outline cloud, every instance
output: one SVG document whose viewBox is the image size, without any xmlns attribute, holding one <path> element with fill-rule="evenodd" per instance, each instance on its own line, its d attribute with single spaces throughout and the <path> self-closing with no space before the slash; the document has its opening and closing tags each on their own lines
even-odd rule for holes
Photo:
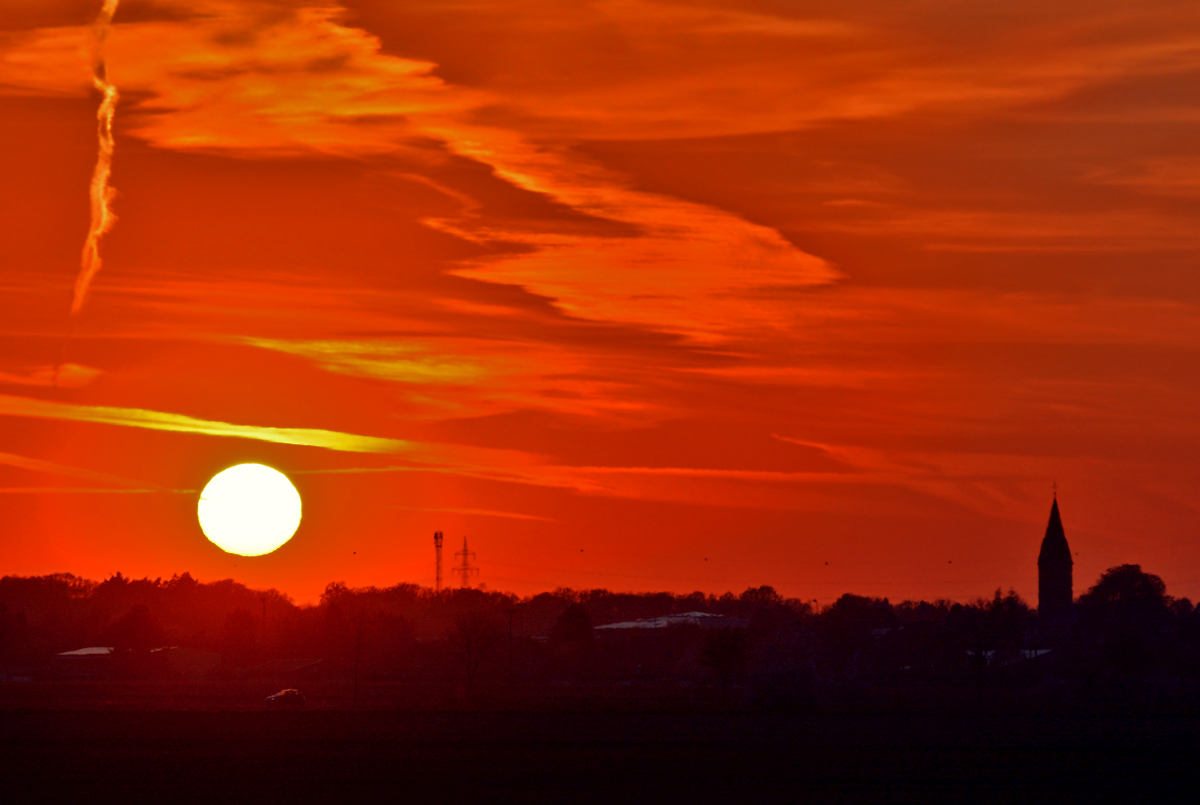
<svg viewBox="0 0 1200 805">
<path fill-rule="evenodd" d="M 977 451 L 884 450 L 865 446 L 828 444 L 773 434 L 775 439 L 822 452 L 847 467 L 846 479 L 905 487 L 928 496 L 938 498 L 994 519 L 1008 519 L 1044 495 L 1049 484 L 1057 477 L 1069 477 L 1078 489 L 1103 484 L 1105 472 L 1115 469 L 1087 457 Z M 1159 488 L 1158 494 L 1194 511 L 1200 511 L 1191 494 L 1181 489 Z M 1132 468 L 1136 462 L 1126 461 L 1125 468 Z"/>
<path fill-rule="evenodd" d="M 1143 252 L 1193 250 L 1200 246 L 1200 236 L 1191 224 L 1191 218 L 1181 210 L 1178 214 L 1136 209 L 1068 212 L 1039 210 L 1032 211 L 956 209 L 913 210 L 898 205 L 877 211 L 871 219 L 824 223 L 823 230 L 865 237 L 896 236 L 921 238 L 927 250 L 954 252 Z"/>
<path fill-rule="evenodd" d="M 470 239 L 515 241 L 533 247 L 530 253 L 477 260 L 453 273 L 489 282 L 517 285 L 552 299 L 567 313 L 585 319 L 631 323 L 682 334 L 701 342 L 721 341 L 739 329 L 776 327 L 787 313 L 765 293 L 769 289 L 808 287 L 831 284 L 842 276 L 829 262 L 798 249 L 775 230 L 713 207 L 626 188 L 624 180 L 583 160 L 496 130 L 446 129 L 439 132 L 455 151 L 493 166 L 498 175 L 521 188 L 550 196 L 558 202 L 594 217 L 627 223 L 637 234 L 630 236 L 593 236 L 518 230 L 472 220 L 428 220 L 431 225 Z"/>
<path fill-rule="evenodd" d="M 500 179 L 589 218 L 620 223 L 626 234 L 585 235 L 482 216 L 468 193 L 451 192 L 463 205 L 457 217 L 426 217 L 426 225 L 493 250 L 520 246 L 520 255 L 472 260 L 454 271 L 461 277 L 520 287 L 551 300 L 568 315 L 590 320 L 625 323 L 682 334 L 701 343 L 724 340 L 733 329 L 776 327 L 786 313 L 766 292 L 773 288 L 825 285 L 841 276 L 827 261 L 799 249 L 776 231 L 715 207 L 628 188 L 627 180 L 562 147 L 553 147 L 517 118 L 480 122 L 503 99 L 437 78 L 434 63 L 385 54 L 376 36 L 345 23 L 342 6 L 320 0 L 288 8 L 288 13 L 264 14 L 259 4 L 217 0 L 177 1 L 198 16 L 184 21 L 158 20 L 117 25 L 108 46 L 111 79 L 140 100 L 128 113 L 130 131 L 158 147 L 194 151 L 223 151 L 260 156 L 321 153 L 349 157 L 405 154 L 427 172 L 451 153 L 485 165 Z M 0 79 L 33 91 L 79 92 L 82 86 L 73 69 L 80 43 L 71 29 L 48 29 L 5 51 Z M 740 29 L 753 15 L 705 14 L 705 26 Z"/>
<path fill-rule="evenodd" d="M 313 150 L 347 155 L 397 150 L 404 135 L 412 133 L 404 117 L 416 110 L 463 104 L 444 91 L 444 83 L 430 74 L 435 65 L 417 60 L 377 56 L 377 40 L 365 32 L 338 24 L 345 11 L 336 3 L 326 1 L 269 3 L 255 0 L 159 0 L 161 9 L 180 13 L 125 21 L 119 16 L 108 44 L 110 77 L 127 94 L 144 94 L 133 127 L 138 136 L 165 147 L 194 150 L 228 149 L 289 154 Z M 84 95 L 91 85 L 85 58 L 90 31 L 85 25 L 41 29 L 0 43 L 0 86 L 11 92 Z"/>
<path fill-rule="evenodd" d="M 1089 180 L 1100 185 L 1112 185 L 1126 187 L 1147 195 L 1186 199 L 1200 199 L 1200 156 L 1189 155 L 1170 158 L 1138 160 L 1126 167 L 1095 169 Z"/>
<path fill-rule="evenodd" d="M 797 507 L 797 500 L 790 488 L 889 482 L 892 476 L 856 472 L 789 472 L 737 469 L 680 467 L 574 466 L 554 464 L 526 455 L 520 461 L 506 460 L 495 451 L 459 447 L 459 453 L 452 463 L 396 466 L 301 470 L 293 474 L 314 475 L 399 473 L 432 473 L 492 482 L 570 491 L 578 494 L 633 499 L 685 502 L 703 505 L 744 506 L 788 509 Z"/>
<path fill-rule="evenodd" d="M 532 339 L 494 334 L 489 337 L 462 335 L 365 336 L 355 339 L 321 341 L 245 338 L 239 341 L 253 347 L 304 357 L 327 372 L 388 382 L 415 407 L 406 417 L 439 418 L 455 415 L 485 416 L 525 409 L 541 409 L 569 415 L 614 417 L 648 413 L 653 407 L 626 382 L 600 377 L 594 370 L 594 362 L 562 348 L 540 343 Z"/>
<path fill-rule="evenodd" d="M 710 137 L 784 131 L 845 120 L 899 117 L 917 112 L 962 113 L 1009 110 L 1143 75 L 1182 75 L 1200 65 L 1199 12 L 1181 2 L 1161 8 L 1116 2 L 1068 13 L 1019 4 L 1001 16 L 946 0 L 926 4 L 919 16 L 885 4 L 860 2 L 833 9 L 825 5 L 692 3 L 616 0 L 571 6 L 556 2 L 526 2 L 511 11 L 486 1 L 431 5 L 360 0 L 265 3 L 259 0 L 159 0 L 154 13 L 120 18 L 113 59 L 120 83 L 149 92 L 142 136 L 180 148 L 319 148 L 347 154 L 392 149 L 406 133 L 419 133 L 431 123 L 498 117 L 533 141 Z M 3 84 L 26 91 L 82 93 L 88 85 L 86 68 L 78 62 L 83 25 L 41 28 L 8 41 L 0 67 Z"/>
<path fill-rule="evenodd" d="M 0 372 L 0 384 L 78 389 L 89 385 L 102 374 L 102 370 L 73 363 L 65 363 L 60 366 L 41 366 L 25 373 Z"/>
<path fill-rule="evenodd" d="M 484 509 L 464 508 L 425 508 L 401 506 L 392 506 L 388 508 L 408 511 L 438 513 L 447 513 L 474 516 L 552 522 L 557 522 L 550 518 L 518 513 Z"/>
<path fill-rule="evenodd" d="M 316 447 L 334 451 L 395 454 L 410 451 L 413 446 L 410 442 L 317 429 L 260 427 L 199 419 L 185 415 L 131 408 L 92 406 L 0 395 L 0 415 L 83 422 L 233 438 L 249 439 L 274 443 Z"/>
<path fill-rule="evenodd" d="M 55 494 L 155 494 L 163 493 L 176 494 L 195 494 L 196 490 L 141 489 L 82 488 L 53 487 L 9 487 L 0 489 L 0 494 L 28 494 L 32 495 Z"/>
<path fill-rule="evenodd" d="M 9 453 L 0 453 L 0 465 L 4 465 L 41 473 L 45 473 L 130 487 L 142 487 L 149 486 L 157 488 L 155 484 L 148 484 L 144 481 L 129 479 L 118 476 L 63 465 L 43 460 L 31 458 Z"/>
<path fill-rule="evenodd" d="M 583 4 L 536 0 L 521 3 L 519 13 L 503 13 L 489 0 L 432 5 L 368 0 L 346 0 L 364 26 L 379 35 L 389 52 L 419 53 L 462 82 L 503 98 L 504 110 L 542 138 L 623 139 L 718 137 L 784 131 L 855 120 L 876 120 L 914 115 L 1002 114 L 1033 103 L 1056 101 L 1086 88 L 1135 76 L 1180 74 L 1196 67 L 1198 11 L 1187 3 L 1145 4 L 1008 4 L 1002 13 L 949 0 L 922 3 L 919 15 L 902 5 L 862 0 L 836 5 L 808 2 L 663 2 L 659 0 L 612 0 Z"/>
<path fill-rule="evenodd" d="M 321 367 L 337 373 L 377 378 L 405 384 L 473 385 L 484 381 L 486 376 L 482 366 L 452 354 L 422 348 L 416 344 L 399 340 L 379 339 L 352 341 L 292 341 L 249 337 L 243 340 L 247 345 L 308 358 Z"/>
</svg>

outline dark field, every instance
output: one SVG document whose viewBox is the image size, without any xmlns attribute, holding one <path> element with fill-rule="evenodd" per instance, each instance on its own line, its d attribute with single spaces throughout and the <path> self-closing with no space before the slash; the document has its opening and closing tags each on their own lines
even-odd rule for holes
<svg viewBox="0 0 1200 805">
<path fill-rule="evenodd" d="M 1195 785 L 1200 719 L 1160 707 L 1151 713 L 1126 705 L 1121 712 L 944 712 L 912 711 L 765 713 L 702 702 L 708 712 L 685 712 L 697 702 L 544 700 L 536 712 L 335 709 L 330 701 L 306 711 L 150 709 L 150 699 L 102 702 L 90 709 L 49 709 L 35 697 L 40 709 L 24 709 L 10 699 L 0 718 L 0 797 L 4 802 L 109 800 L 278 801 L 596 802 L 1010 802 L 1096 798 L 1147 802 L 1187 796 Z"/>
</svg>

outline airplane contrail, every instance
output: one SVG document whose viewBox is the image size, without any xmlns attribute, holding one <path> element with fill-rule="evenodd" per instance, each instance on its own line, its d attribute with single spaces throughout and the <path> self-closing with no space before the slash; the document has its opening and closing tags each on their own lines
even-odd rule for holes
<svg viewBox="0 0 1200 805">
<path fill-rule="evenodd" d="M 113 124 L 119 96 L 117 89 L 108 79 L 105 45 L 120 0 L 106 0 L 95 24 L 95 44 L 93 74 L 93 84 L 103 97 L 97 114 L 98 124 L 99 154 L 90 186 L 91 204 L 91 223 L 83 251 L 81 270 L 75 284 L 71 312 L 73 316 L 81 312 L 92 280 L 101 268 L 99 248 L 101 238 L 112 228 L 116 220 L 111 205 L 115 193 L 110 183 L 114 145 Z"/>
</svg>

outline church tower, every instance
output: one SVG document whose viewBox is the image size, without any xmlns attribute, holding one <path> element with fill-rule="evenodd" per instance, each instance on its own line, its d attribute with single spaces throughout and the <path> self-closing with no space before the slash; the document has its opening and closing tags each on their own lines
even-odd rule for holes
<svg viewBox="0 0 1200 805">
<path fill-rule="evenodd" d="M 1039 581 L 1038 613 L 1041 617 L 1051 617 L 1070 608 L 1073 600 L 1073 583 L 1072 574 L 1073 562 L 1070 549 L 1066 539 L 1055 497 L 1052 507 L 1049 521 L 1038 559 Z"/>
</svg>

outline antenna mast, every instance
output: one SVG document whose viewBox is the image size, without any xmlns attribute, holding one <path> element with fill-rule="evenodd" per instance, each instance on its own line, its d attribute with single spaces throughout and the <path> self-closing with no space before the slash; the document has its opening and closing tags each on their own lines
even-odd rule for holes
<svg viewBox="0 0 1200 805">
<path fill-rule="evenodd" d="M 476 554 L 468 549 L 467 541 L 467 537 L 464 536 L 463 550 L 454 554 L 456 558 L 461 557 L 461 564 L 453 568 L 452 572 L 460 576 L 460 583 L 463 588 L 471 586 L 469 582 L 471 576 L 479 574 L 479 568 L 470 566 L 470 560 L 476 558 Z"/>
<path fill-rule="evenodd" d="M 443 532 L 437 530 L 434 534 L 434 539 L 436 562 L 435 591 L 440 591 L 442 584 L 442 560 Z"/>
</svg>

